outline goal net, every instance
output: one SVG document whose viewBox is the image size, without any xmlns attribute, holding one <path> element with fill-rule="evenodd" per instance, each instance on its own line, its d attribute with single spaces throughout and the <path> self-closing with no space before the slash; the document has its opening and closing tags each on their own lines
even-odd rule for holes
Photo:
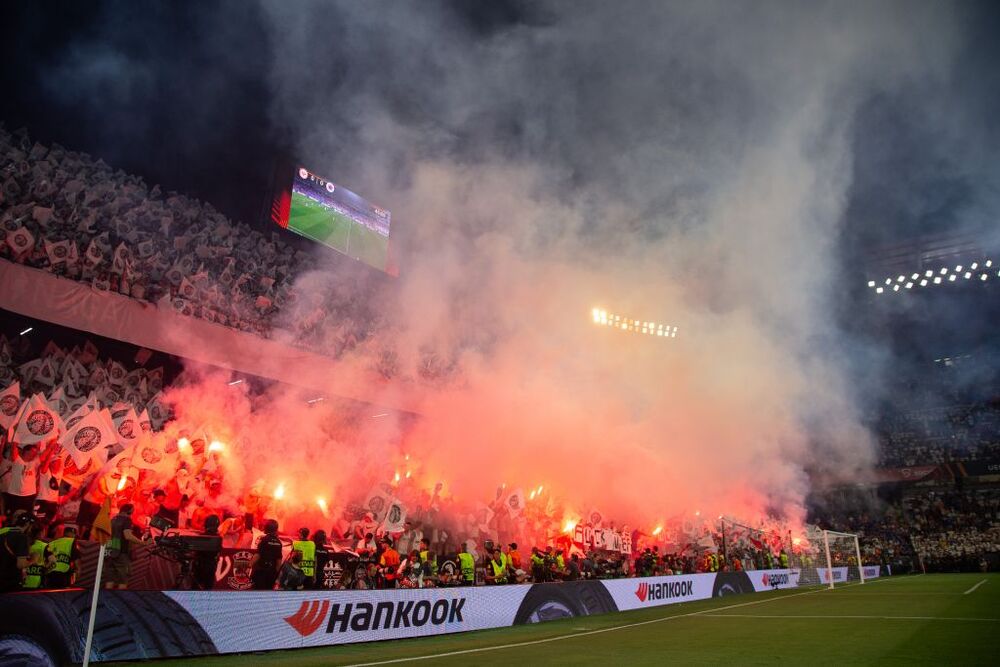
<svg viewBox="0 0 1000 667">
<path fill-rule="evenodd" d="M 831 588 L 851 582 L 864 583 L 866 576 L 858 535 L 825 530 L 821 530 L 810 536 L 815 555 L 814 568 L 804 568 L 800 576 L 800 584 L 820 584 Z"/>
</svg>

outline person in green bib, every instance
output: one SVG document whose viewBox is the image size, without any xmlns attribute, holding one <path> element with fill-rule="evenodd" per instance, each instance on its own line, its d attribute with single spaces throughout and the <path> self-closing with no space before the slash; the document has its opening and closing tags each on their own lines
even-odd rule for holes
<svg viewBox="0 0 1000 667">
<path fill-rule="evenodd" d="M 461 574 L 461 579 L 462 585 L 470 586 L 475 585 L 475 560 L 468 550 L 467 543 L 462 543 L 462 550 L 458 555 Z"/>
<path fill-rule="evenodd" d="M 423 573 L 425 578 L 436 578 L 438 574 L 437 555 L 430 551 L 430 541 L 427 537 L 420 540 L 420 548 L 419 555 L 421 563 L 423 567 Z"/>
<path fill-rule="evenodd" d="M 508 579 L 506 560 L 500 548 L 495 548 L 492 559 L 490 560 L 486 569 L 486 579 L 487 583 L 499 585 L 507 583 Z"/>
<path fill-rule="evenodd" d="M 300 528 L 298 532 L 298 539 L 292 542 L 292 550 L 302 553 L 302 561 L 298 564 L 306 579 L 305 588 L 313 588 L 315 582 L 316 566 L 316 545 L 313 541 L 309 539 L 310 531 L 308 528 Z"/>
<path fill-rule="evenodd" d="M 42 588 L 43 578 L 45 566 L 44 561 L 44 556 L 47 544 L 35 532 L 34 539 L 29 548 L 28 564 L 24 571 L 24 577 L 22 581 L 22 588 L 26 590 L 34 590 Z"/>
<path fill-rule="evenodd" d="M 62 537 L 50 541 L 45 551 L 45 560 L 47 564 L 45 579 L 45 586 L 50 589 L 63 589 L 71 586 L 77 560 L 79 556 L 79 548 L 76 538 L 76 529 L 70 525 L 64 529 Z"/>
</svg>

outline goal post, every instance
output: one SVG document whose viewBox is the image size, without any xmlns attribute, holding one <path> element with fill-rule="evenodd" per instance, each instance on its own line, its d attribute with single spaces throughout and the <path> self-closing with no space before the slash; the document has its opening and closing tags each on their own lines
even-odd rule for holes
<svg viewBox="0 0 1000 667">
<path fill-rule="evenodd" d="M 836 580 L 841 578 L 841 584 L 853 579 L 856 571 L 858 583 L 865 584 L 864 565 L 862 559 L 858 535 L 827 530 L 823 530 L 823 544 L 825 560 L 825 573 L 823 577 L 828 582 L 829 588 L 834 589 Z M 830 549 L 833 542 L 833 550 Z"/>
</svg>

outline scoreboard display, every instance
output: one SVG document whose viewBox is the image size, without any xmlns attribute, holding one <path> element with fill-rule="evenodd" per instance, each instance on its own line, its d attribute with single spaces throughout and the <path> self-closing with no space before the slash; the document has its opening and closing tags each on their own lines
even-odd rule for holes
<svg viewBox="0 0 1000 667">
<path fill-rule="evenodd" d="M 295 168 L 290 189 L 283 198 L 285 204 L 275 211 L 275 222 L 293 232 L 391 275 L 399 275 L 390 255 L 391 212 L 373 204 L 359 195 L 301 166 Z"/>
</svg>

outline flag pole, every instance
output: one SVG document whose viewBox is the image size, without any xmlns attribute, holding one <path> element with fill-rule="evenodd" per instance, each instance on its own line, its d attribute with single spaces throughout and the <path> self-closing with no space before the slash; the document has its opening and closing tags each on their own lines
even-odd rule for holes
<svg viewBox="0 0 1000 667">
<path fill-rule="evenodd" d="M 90 613 L 87 632 L 83 662 L 83 667 L 89 667 L 93 635 L 96 619 L 98 599 L 99 594 L 105 556 L 106 544 L 102 543 L 100 546 L 92 596 Z"/>
</svg>

